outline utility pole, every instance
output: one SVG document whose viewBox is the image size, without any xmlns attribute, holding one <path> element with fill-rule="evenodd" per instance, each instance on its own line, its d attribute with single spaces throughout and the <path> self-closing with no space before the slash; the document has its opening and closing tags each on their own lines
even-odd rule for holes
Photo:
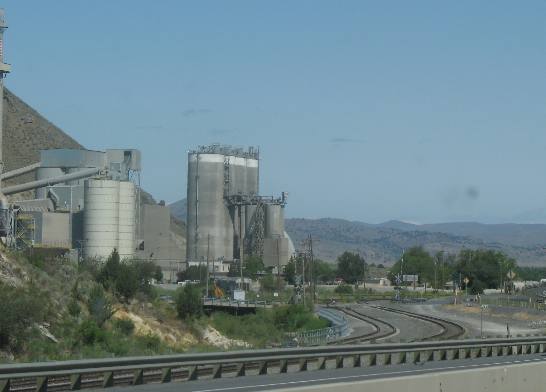
<svg viewBox="0 0 546 392">
<path fill-rule="evenodd" d="M 207 270 L 206 275 L 206 293 L 207 299 L 209 296 L 209 265 L 210 245 L 210 232 L 207 236 L 207 251 L 206 270 Z"/>
<path fill-rule="evenodd" d="M 312 281 L 313 297 L 312 295 L 313 301 L 313 305 L 316 304 L 316 294 L 317 278 L 317 274 L 313 250 L 313 239 L 310 233 L 309 236 L 309 252 L 311 261 L 312 273 Z"/>
<path fill-rule="evenodd" d="M 276 240 L 277 261 L 277 290 L 279 297 L 280 295 L 281 288 L 280 275 L 280 258 L 279 241 L 279 237 L 277 237 Z"/>
<path fill-rule="evenodd" d="M 437 274 L 438 261 L 439 257 L 436 257 L 434 261 L 435 270 L 434 273 L 434 279 L 435 281 L 434 286 L 435 284 L 434 288 L 437 293 L 438 289 L 438 285 Z"/>
<path fill-rule="evenodd" d="M 303 304 L 305 307 L 305 288 L 306 284 L 305 275 L 305 263 L 307 256 L 305 253 L 304 256 L 302 259 L 302 280 L 303 286 L 302 284 L 303 290 Z"/>
</svg>

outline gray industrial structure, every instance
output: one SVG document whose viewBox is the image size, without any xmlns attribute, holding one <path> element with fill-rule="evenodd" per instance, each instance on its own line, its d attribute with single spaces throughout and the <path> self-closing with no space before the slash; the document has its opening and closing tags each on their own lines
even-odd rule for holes
<svg viewBox="0 0 546 392">
<path fill-rule="evenodd" d="M 82 257 L 95 258 L 107 258 L 115 248 L 123 259 L 134 257 L 138 241 L 139 203 L 140 151 L 131 149 L 114 149 L 103 152 L 78 149 L 56 149 L 41 151 L 41 159 L 38 163 L 4 174 L 3 178 L 15 176 L 31 171 L 36 171 L 36 181 L 3 188 L 6 195 L 10 195 L 29 190 L 36 190 L 36 199 L 32 200 L 14 201 L 10 209 L 10 228 L 7 238 L 9 245 L 18 248 L 32 246 L 80 249 Z"/>
<path fill-rule="evenodd" d="M 244 255 L 257 255 L 262 257 L 265 265 L 270 267 L 286 265 L 289 257 L 289 240 L 284 230 L 284 208 L 287 200 L 284 192 L 280 198 L 259 196 L 259 150 L 250 146 L 248 150 L 215 144 L 209 146 L 203 146 L 188 152 L 187 221 L 187 239 L 186 258 L 188 263 L 199 263 L 215 260 L 230 262 L 244 260 Z"/>
<path fill-rule="evenodd" d="M 138 258 L 152 261 L 161 266 L 167 280 L 174 281 L 183 261 L 183 243 L 170 230 L 170 209 L 163 205 L 140 205 L 140 185 L 141 155 L 137 149 L 111 149 L 104 151 L 93 151 L 81 149 L 54 149 L 41 151 L 41 162 L 3 174 L 3 178 L 9 178 L 32 171 L 36 171 L 36 181 L 4 188 L 6 195 L 36 189 L 36 198 L 32 200 L 13 201 L 10 209 L 11 223 L 7 240 L 11 246 L 22 249 L 27 247 L 73 249 L 77 250 L 81 257 L 104 259 L 116 248 L 122 258 Z"/>
</svg>

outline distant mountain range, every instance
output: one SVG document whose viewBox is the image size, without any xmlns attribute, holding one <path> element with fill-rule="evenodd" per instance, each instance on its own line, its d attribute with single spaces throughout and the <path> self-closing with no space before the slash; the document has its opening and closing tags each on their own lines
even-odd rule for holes
<svg viewBox="0 0 546 392">
<path fill-rule="evenodd" d="M 432 252 L 443 250 L 453 253 L 465 248 L 470 249 L 484 248 L 502 251 L 514 258 L 522 265 L 535 265 L 546 266 L 546 224 L 484 224 L 472 222 L 461 222 L 418 225 L 394 220 L 379 224 L 374 224 L 330 218 L 316 219 L 306 219 L 295 218 L 286 220 L 286 229 L 296 246 L 310 234 L 316 241 L 314 247 L 317 257 L 331 262 L 346 250 L 358 252 L 364 256 L 368 262 L 391 264 L 399 258 L 403 250 L 415 246 L 422 246 Z M 186 220 L 186 199 L 170 204 L 172 214 L 182 220 Z"/>
</svg>

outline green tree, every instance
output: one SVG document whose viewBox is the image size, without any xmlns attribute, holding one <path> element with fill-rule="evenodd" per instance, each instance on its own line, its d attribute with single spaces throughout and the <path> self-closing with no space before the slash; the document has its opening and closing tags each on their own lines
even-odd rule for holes
<svg viewBox="0 0 546 392">
<path fill-rule="evenodd" d="M 91 289 L 87 303 L 88 309 L 91 317 L 98 327 L 102 327 L 106 321 L 110 319 L 115 312 L 112 302 L 106 294 L 104 290 L 101 286 L 96 284 Z"/>
<path fill-rule="evenodd" d="M 287 283 L 291 285 L 294 285 L 295 281 L 296 269 L 296 261 L 294 257 L 291 257 L 288 263 L 287 264 L 284 268 L 284 276 Z"/>
<path fill-rule="evenodd" d="M 261 257 L 257 256 L 249 256 L 244 260 L 243 267 L 243 276 L 255 279 L 259 272 L 264 272 L 265 268 Z"/>
<path fill-rule="evenodd" d="M 182 319 L 186 319 L 201 316 L 203 309 L 201 299 L 201 289 L 196 285 L 190 284 L 186 284 L 185 286 L 177 289 L 176 296 L 176 308 L 178 317 Z"/>
<path fill-rule="evenodd" d="M 185 280 L 194 281 L 205 281 L 207 274 L 207 269 L 206 265 L 202 265 L 198 266 L 190 266 L 183 271 L 177 272 L 177 281 L 187 281 Z"/>
<path fill-rule="evenodd" d="M 392 283 L 395 281 L 395 275 L 401 272 L 404 275 L 418 275 L 418 279 L 419 283 L 426 282 L 430 284 L 434 281 L 434 274 L 435 262 L 432 256 L 422 247 L 414 247 L 405 251 L 403 255 L 392 267 L 388 276 Z"/>
<path fill-rule="evenodd" d="M 118 252 L 115 248 L 100 270 L 97 279 L 97 281 L 103 285 L 106 289 L 110 289 L 114 290 L 116 282 L 122 274 L 121 267 L 120 257 Z"/>
<path fill-rule="evenodd" d="M 333 281 L 336 276 L 336 271 L 335 267 L 331 263 L 317 259 L 314 262 L 314 271 L 315 277 L 318 282 L 326 282 Z"/>
<path fill-rule="evenodd" d="M 343 280 L 349 283 L 354 283 L 358 281 L 362 281 L 364 277 L 366 266 L 365 260 L 358 254 L 350 252 L 345 252 L 337 258 L 337 272 L 339 277 L 343 278 Z"/>
<path fill-rule="evenodd" d="M 464 282 L 464 278 L 468 278 L 468 288 L 472 294 L 482 293 L 484 289 L 491 288 L 495 289 L 502 287 L 506 279 L 506 272 L 516 269 L 516 262 L 501 252 L 490 250 L 462 250 L 457 257 L 457 263 L 454 270 L 461 275 L 463 279 L 463 289 L 467 288 Z"/>
<path fill-rule="evenodd" d="M 277 288 L 277 277 L 270 273 L 260 278 L 260 283 L 262 290 L 271 292 L 276 290 Z"/>
<path fill-rule="evenodd" d="M 159 283 L 163 281 L 163 273 L 161 268 L 158 264 L 155 268 L 154 275 L 154 279 Z"/>
</svg>

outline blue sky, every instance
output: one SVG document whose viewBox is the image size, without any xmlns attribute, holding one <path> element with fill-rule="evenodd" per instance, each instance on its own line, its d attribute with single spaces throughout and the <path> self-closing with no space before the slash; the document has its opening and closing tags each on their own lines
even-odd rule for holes
<svg viewBox="0 0 546 392">
<path fill-rule="evenodd" d="M 186 150 L 211 142 L 261 146 L 261 189 L 263 194 L 289 193 L 288 217 L 335 217 L 373 222 L 397 219 L 418 222 L 465 220 L 488 222 L 522 221 L 546 223 L 546 2 L 404 1 L 144 1 L 5 0 L 0 3 L 5 9 L 9 28 L 5 37 L 6 59 L 14 68 L 5 85 L 88 148 L 131 147 L 142 149 L 144 162 L 143 185 L 158 198 L 170 202 L 186 196 Z"/>
</svg>

